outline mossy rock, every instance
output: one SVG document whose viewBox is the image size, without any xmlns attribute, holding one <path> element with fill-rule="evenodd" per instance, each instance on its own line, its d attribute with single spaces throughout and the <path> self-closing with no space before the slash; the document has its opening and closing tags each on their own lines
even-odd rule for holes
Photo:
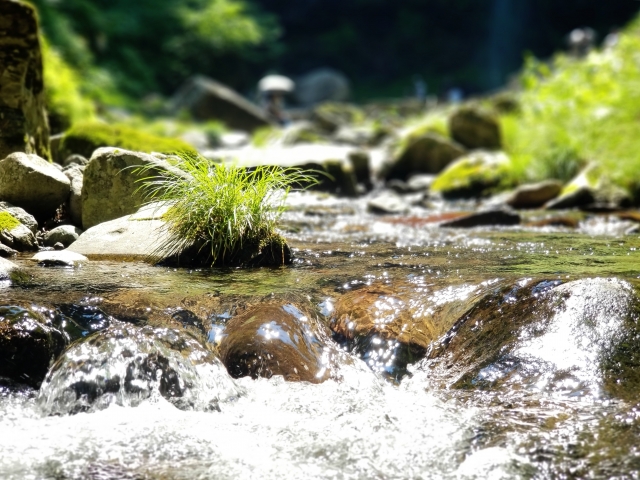
<svg viewBox="0 0 640 480">
<path fill-rule="evenodd" d="M 420 136 L 410 136 L 406 140 L 401 142 L 401 146 L 397 150 L 394 161 L 386 175 L 387 179 L 397 178 L 402 179 L 406 179 L 413 174 L 425 173 L 434 174 L 441 171 L 454 160 L 464 155 L 465 151 L 463 147 L 436 133 L 427 133 Z"/>
<path fill-rule="evenodd" d="M 21 225 L 21 222 L 8 212 L 6 211 L 0 211 L 0 231 L 10 231 L 17 227 Z"/>
<path fill-rule="evenodd" d="M 431 187 L 432 192 L 441 194 L 444 198 L 464 198 L 483 197 L 489 195 L 500 188 L 508 177 L 510 166 L 510 159 L 503 152 L 495 152 L 475 151 L 453 162 L 436 178 Z"/>
<path fill-rule="evenodd" d="M 78 154 L 90 159 L 92 154 L 97 148 L 110 146 L 128 150 L 148 153 L 152 152 L 169 153 L 183 151 L 193 154 L 197 153 L 193 147 L 182 140 L 156 136 L 125 125 L 113 125 L 97 122 L 78 123 L 67 131 L 60 143 L 60 158 L 64 159 L 72 154 Z"/>
<path fill-rule="evenodd" d="M 313 110 L 312 119 L 320 129 L 329 133 L 334 133 L 341 125 L 355 125 L 363 123 L 366 117 L 364 111 L 353 105 L 344 103 L 332 102 L 328 102 L 319 105 Z"/>
<path fill-rule="evenodd" d="M 470 149 L 484 149 L 495 150 L 500 149 L 502 144 L 500 124 L 494 116 L 487 112 L 476 107 L 469 106 L 458 109 L 449 119 L 449 129 L 451 137 L 457 142 Z"/>
</svg>

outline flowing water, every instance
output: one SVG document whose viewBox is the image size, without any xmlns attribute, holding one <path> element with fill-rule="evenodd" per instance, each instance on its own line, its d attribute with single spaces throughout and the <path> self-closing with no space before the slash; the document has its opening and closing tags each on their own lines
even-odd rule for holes
<svg viewBox="0 0 640 480">
<path fill-rule="evenodd" d="M 636 402 L 602 395 L 554 395 L 543 391 L 511 389 L 457 390 L 440 385 L 419 365 L 409 365 L 410 374 L 395 383 L 373 372 L 361 358 L 343 368 L 341 381 L 328 380 L 320 384 L 285 382 L 282 377 L 232 380 L 236 394 L 221 397 L 215 408 L 178 408 L 155 390 L 144 401 L 69 414 L 48 415 L 38 391 L 0 387 L 0 479 L 234 479 L 497 478 L 636 478 L 640 477 L 640 410 Z M 213 323 L 237 303 L 280 297 L 303 299 L 326 315 L 343 294 L 377 283 L 415 298 L 436 295 L 466 296 L 484 284 L 542 279 L 561 282 L 583 278 L 614 277 L 635 286 L 640 278 L 640 237 L 622 234 L 630 226 L 610 216 L 584 220 L 577 230 L 512 227 L 500 229 L 455 230 L 438 228 L 423 210 L 401 218 L 367 216 L 361 204 L 325 198 L 307 206 L 304 195 L 291 201 L 301 207 L 286 215 L 286 234 L 297 254 L 293 267 L 249 270 L 186 270 L 111 261 L 92 262 L 78 269 L 44 268 L 30 264 L 26 256 L 17 260 L 30 277 L 0 290 L 2 305 L 30 305 L 53 308 L 65 305 L 108 307 L 124 317 L 138 317 L 141 310 L 169 314 L 199 301 Z"/>
</svg>

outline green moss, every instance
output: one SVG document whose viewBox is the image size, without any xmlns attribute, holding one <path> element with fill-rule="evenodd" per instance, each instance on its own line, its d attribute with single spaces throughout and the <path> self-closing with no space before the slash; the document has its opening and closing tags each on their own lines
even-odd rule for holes
<svg viewBox="0 0 640 480">
<path fill-rule="evenodd" d="M 192 154 L 196 153 L 192 146 L 180 140 L 156 136 L 125 125 L 112 125 L 96 122 L 88 122 L 74 125 L 65 135 L 60 146 L 61 158 L 76 153 L 89 158 L 95 149 L 106 146 L 117 147 L 133 151 L 148 152 L 171 153 L 182 151 Z"/>
<path fill-rule="evenodd" d="M 15 228 L 22 224 L 22 223 L 7 211 L 0 211 L 0 231 L 10 231 Z"/>
<path fill-rule="evenodd" d="M 94 103 L 81 93 L 81 77 L 78 71 L 72 68 L 56 50 L 51 47 L 45 39 L 41 38 L 43 61 L 44 80 L 46 87 L 46 99 L 51 129 L 55 133 L 62 131 L 74 123 L 94 119 L 96 114 Z"/>
<path fill-rule="evenodd" d="M 469 155 L 454 162 L 439 175 L 431 186 L 431 190 L 446 197 L 465 197 L 484 196 L 502 187 L 508 187 L 509 171 L 510 165 L 507 157 L 499 154 L 478 153 Z"/>
</svg>

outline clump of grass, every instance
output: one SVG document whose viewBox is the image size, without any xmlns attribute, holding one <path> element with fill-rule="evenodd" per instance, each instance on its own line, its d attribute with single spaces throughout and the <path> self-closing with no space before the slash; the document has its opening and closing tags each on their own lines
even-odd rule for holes
<svg viewBox="0 0 640 480">
<path fill-rule="evenodd" d="M 317 183 L 317 179 L 311 171 L 271 166 L 259 166 L 251 170 L 233 165 L 217 164 L 198 155 L 180 153 L 176 166 L 188 175 L 166 171 L 157 176 L 143 178 L 141 187 L 149 203 L 160 201 L 169 202 L 169 207 L 163 218 L 166 222 L 167 237 L 151 255 L 152 260 L 159 261 L 168 258 L 187 258 L 187 262 L 212 265 L 245 265 L 271 263 L 286 263 L 284 251 L 286 244 L 276 231 L 277 224 L 284 210 L 284 201 L 293 187 L 306 187 Z M 272 256 L 265 261 L 255 259 L 270 249 Z M 280 247 L 282 256 L 273 255 Z M 141 172 L 149 171 L 142 167 Z"/>
</svg>

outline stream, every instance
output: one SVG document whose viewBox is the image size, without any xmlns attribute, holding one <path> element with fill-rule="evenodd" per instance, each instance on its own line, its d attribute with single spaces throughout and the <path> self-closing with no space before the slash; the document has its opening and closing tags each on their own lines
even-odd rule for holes
<svg viewBox="0 0 640 480">
<path fill-rule="evenodd" d="M 634 393 L 618 395 L 582 387 L 530 388 L 514 379 L 486 387 L 458 388 L 430 363 L 436 359 L 431 348 L 427 359 L 412 362 L 399 374 L 385 375 L 363 355 L 341 344 L 352 360 L 340 368 L 341 379 L 316 383 L 284 381 L 283 377 L 234 379 L 233 394 L 220 395 L 215 408 L 178 408 L 156 390 L 135 405 L 114 403 L 104 408 L 49 415 L 41 391 L 0 385 L 0 479 L 15 479 L 383 479 L 640 478 L 640 406 Z M 42 309 L 99 308 L 125 323 L 142 318 L 171 318 L 186 310 L 210 321 L 205 335 L 213 341 L 220 324 L 239 306 L 277 300 L 307 305 L 327 324 L 339 299 L 373 286 L 384 288 L 415 309 L 471 298 L 503 285 L 547 285 L 551 288 L 589 279 L 613 279 L 630 292 L 640 285 L 640 236 L 624 234 L 630 225 L 610 215 L 582 217 L 577 228 L 520 226 L 465 229 L 439 228 L 431 213 L 421 208 L 402 216 L 376 216 L 366 213 L 365 203 L 315 194 L 295 194 L 288 200 L 292 210 L 284 215 L 283 230 L 296 256 L 293 266 L 275 269 L 178 269 L 111 260 L 93 261 L 79 268 L 44 268 L 31 263 L 27 254 L 14 260 L 29 273 L 25 279 L 1 286 L 1 305 L 26 305 Z M 553 344 L 542 344 L 543 353 L 556 362 Z M 539 383 L 546 366 L 531 376 Z M 531 356 L 533 342 L 520 348 Z"/>
</svg>

